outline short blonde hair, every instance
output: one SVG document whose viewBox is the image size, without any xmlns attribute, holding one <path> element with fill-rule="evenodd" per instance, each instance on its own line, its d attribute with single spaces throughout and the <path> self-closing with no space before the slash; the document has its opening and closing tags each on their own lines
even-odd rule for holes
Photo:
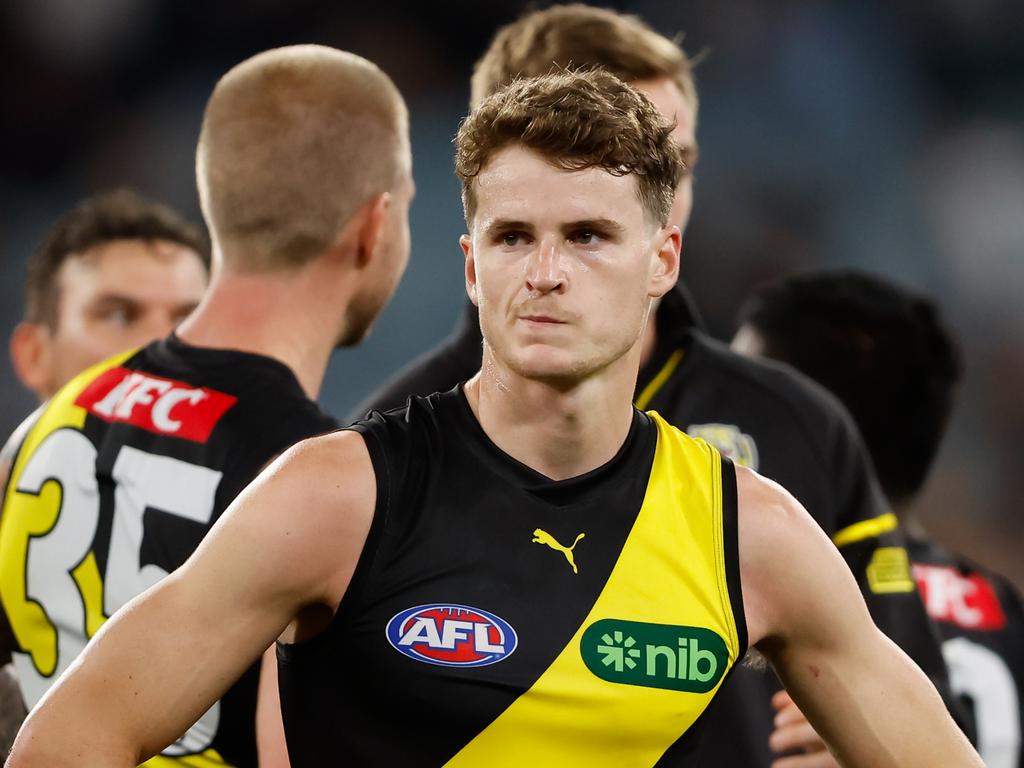
<svg viewBox="0 0 1024 768">
<path fill-rule="evenodd" d="M 326 251 L 347 222 L 370 197 L 391 190 L 410 172 L 407 110 L 401 96 L 391 80 L 374 64 L 356 55 L 323 46 L 303 45 L 268 50 L 239 64 L 220 79 L 207 103 L 197 153 L 197 175 L 201 204 L 217 253 L 233 268 L 253 271 L 298 268 Z"/>
<path fill-rule="evenodd" d="M 678 43 L 656 32 L 639 17 L 579 4 L 561 5 L 530 13 L 500 29 L 485 53 L 475 66 L 471 82 L 471 105 L 476 106 L 485 98 L 518 77 L 535 77 L 560 69 L 586 69 L 601 67 L 627 82 L 668 77 L 673 81 L 696 113 L 698 106 L 698 98 L 693 75 L 693 63 Z"/>
<path fill-rule="evenodd" d="M 463 186 L 463 202 L 467 223 L 471 225 L 475 210 L 475 180 L 495 154 L 507 146 L 521 146 L 539 153 L 555 167 L 573 171 L 596 167 L 618 176 L 630 174 L 636 177 L 638 198 L 652 221 L 666 224 L 684 166 L 680 149 L 671 136 L 672 126 L 666 124 L 657 109 L 646 97 L 603 69 L 589 71 L 565 72 L 515 81 L 485 99 L 463 122 L 456 137 L 456 172 Z"/>
</svg>

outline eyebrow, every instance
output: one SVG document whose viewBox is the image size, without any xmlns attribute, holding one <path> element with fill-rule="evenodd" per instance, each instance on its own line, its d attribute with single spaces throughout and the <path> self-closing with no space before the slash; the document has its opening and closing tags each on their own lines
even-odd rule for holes
<svg viewBox="0 0 1024 768">
<path fill-rule="evenodd" d="M 533 226 L 525 221 L 506 219 L 496 219 L 487 223 L 483 230 L 484 234 L 489 236 L 496 233 L 514 230 L 533 231 Z"/>
<path fill-rule="evenodd" d="M 139 305 L 142 303 L 134 298 L 125 295 L 113 293 L 104 293 L 95 297 L 90 303 L 93 306 L 101 307 L 105 305 Z"/>
<path fill-rule="evenodd" d="M 616 234 L 621 233 L 624 229 L 623 225 L 613 219 L 602 218 L 584 219 L 567 222 L 560 225 L 560 231 L 569 232 L 584 229 L 591 229 Z M 532 232 L 535 226 L 522 220 L 502 219 L 497 219 L 488 223 L 483 230 L 486 237 L 500 232 L 517 231 Z"/>
<path fill-rule="evenodd" d="M 104 309 L 113 306 L 121 306 L 140 307 L 144 306 L 146 302 L 133 297 L 115 293 L 106 293 L 98 296 L 93 299 L 88 306 L 97 309 Z M 175 302 L 174 309 L 179 310 L 186 309 L 190 311 L 199 305 L 199 301 L 195 300 L 186 300 L 184 301 Z"/>
<path fill-rule="evenodd" d="M 620 234 L 624 229 L 623 225 L 616 221 L 605 218 L 597 218 L 595 219 L 585 219 L 567 223 L 562 226 L 563 231 L 592 230 L 602 231 L 612 234 Z"/>
</svg>

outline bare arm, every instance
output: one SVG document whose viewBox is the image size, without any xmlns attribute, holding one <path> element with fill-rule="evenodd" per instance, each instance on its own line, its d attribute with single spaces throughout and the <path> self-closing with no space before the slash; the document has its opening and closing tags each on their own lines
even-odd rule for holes
<svg viewBox="0 0 1024 768">
<path fill-rule="evenodd" d="M 349 431 L 301 443 L 287 452 L 238 497 L 185 565 L 153 588 L 140 595 L 106 623 L 79 658 L 34 710 L 16 741 L 10 762 L 11 768 L 74 766 L 81 768 L 134 767 L 172 742 L 206 711 L 287 626 L 302 633 L 304 609 L 326 606 L 333 612 L 346 588 L 372 519 L 376 490 L 370 458 L 361 437 Z"/>
<path fill-rule="evenodd" d="M 931 768 L 935 766 L 979 766 L 984 765 L 947 712 L 937 692 L 917 666 L 873 624 L 852 575 L 833 545 L 801 506 L 785 490 L 751 472 L 737 468 L 741 573 L 750 642 L 769 658 L 790 694 L 844 766 L 880 768 Z"/>
<path fill-rule="evenodd" d="M 263 655 L 258 694 L 256 731 L 259 762 L 259 768 L 290 768 L 281 710 L 277 668 L 276 646 L 271 646 Z"/>
</svg>

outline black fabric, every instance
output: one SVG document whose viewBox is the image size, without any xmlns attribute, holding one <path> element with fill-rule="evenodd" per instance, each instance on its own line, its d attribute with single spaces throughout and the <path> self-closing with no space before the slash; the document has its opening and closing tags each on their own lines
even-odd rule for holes
<svg viewBox="0 0 1024 768">
<path fill-rule="evenodd" d="M 438 766 L 446 762 L 535 682 L 578 630 L 608 578 L 643 503 L 658 438 L 650 418 L 637 411 L 627 439 L 615 457 L 598 469 L 575 478 L 554 482 L 505 454 L 482 431 L 460 390 L 424 399 L 413 398 L 407 408 L 384 415 L 377 412 L 351 428 L 363 434 L 378 478 L 388 478 L 378 497 L 372 555 L 363 557 L 354 576 L 361 586 L 355 593 L 347 593 L 334 620 L 322 634 L 299 644 L 278 646 L 282 704 L 292 768 L 329 765 Z M 407 608 L 448 603 L 491 612 L 509 623 L 518 635 L 518 646 L 510 656 L 490 666 L 458 668 L 425 663 L 401 654 L 389 644 L 384 631 L 392 617 Z M 586 533 L 574 550 L 579 573 L 574 573 L 563 554 L 531 541 L 540 527 L 568 546 L 581 531 Z"/>
<path fill-rule="evenodd" d="M 976 743 L 987 765 L 1013 765 L 1024 768 L 1024 751 L 1020 740 L 1024 729 L 1024 607 L 1017 589 L 1006 578 L 940 546 L 924 537 L 911 537 L 908 548 L 915 574 L 942 639 L 947 660 L 954 671 L 953 689 L 977 719 L 978 737 Z M 935 569 L 930 578 L 927 566 Z M 1016 702 L 1015 719 L 1011 702 Z"/>
<path fill-rule="evenodd" d="M 735 621 L 739 648 L 738 654 L 741 659 L 746 652 L 749 641 L 742 596 L 742 584 L 740 576 L 740 565 L 738 533 L 738 505 L 735 467 L 730 460 L 722 458 L 722 508 L 724 552 L 727 582 L 730 586 L 729 592 L 732 612 Z"/>
<path fill-rule="evenodd" d="M 640 371 L 636 392 L 643 392 L 678 349 L 684 351 L 682 360 L 646 406 L 678 428 L 707 439 L 738 464 L 752 459 L 753 468 L 790 490 L 830 536 L 854 523 L 880 516 L 888 511 L 855 425 L 834 396 L 788 366 L 745 358 L 703 333 L 691 299 L 680 285 L 663 298 L 656 315 L 657 345 L 648 363 Z M 730 676 L 706 721 L 710 736 L 706 737 L 704 764 L 710 766 L 768 767 L 774 758 L 767 745 L 773 718 L 769 697 L 780 687 L 774 675 L 744 665 Z M 876 543 L 871 540 L 843 552 L 860 583 L 873 618 L 922 668 L 934 682 L 959 723 L 971 734 L 970 722 L 951 693 L 936 634 L 916 593 L 876 595 L 867 588 L 863 570 Z M 481 359 L 481 338 L 474 308 L 470 308 L 456 332 L 432 352 L 427 353 L 383 386 L 360 408 L 400 406 L 410 396 L 445 390 L 477 373 Z M 736 446 L 713 439 L 705 431 L 723 425 L 737 441 Z M 885 545 L 901 546 L 901 533 L 888 533 Z"/>
<path fill-rule="evenodd" d="M 223 473 L 217 486 L 209 523 L 199 523 L 157 508 L 144 509 L 140 565 L 153 564 L 171 573 L 187 559 L 228 505 L 267 463 L 298 440 L 337 429 L 338 424 L 305 395 L 290 368 L 268 357 L 234 351 L 191 347 L 173 335 L 138 351 L 117 367 L 236 397 L 237 401 L 223 413 L 204 443 L 117 422 L 111 423 L 89 412 L 82 430 L 97 449 L 96 474 L 100 489 L 100 522 L 91 547 L 109 590 L 107 571 L 116 498 L 115 464 L 126 446 L 154 457 L 167 457 Z M 240 768 L 256 767 L 255 714 L 259 664 L 252 666 L 221 700 L 219 731 L 211 746 L 229 763 Z"/>
</svg>

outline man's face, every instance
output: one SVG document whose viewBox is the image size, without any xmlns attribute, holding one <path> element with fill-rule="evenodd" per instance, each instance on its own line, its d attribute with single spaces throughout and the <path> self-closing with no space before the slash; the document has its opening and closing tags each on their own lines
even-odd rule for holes
<svg viewBox="0 0 1024 768">
<path fill-rule="evenodd" d="M 578 381 L 618 360 L 637 343 L 652 299 L 666 293 L 676 281 L 680 232 L 673 226 L 661 227 L 651 222 L 638 198 L 634 176 L 615 176 L 597 168 L 566 172 L 551 165 L 541 155 L 516 145 L 498 151 L 475 180 L 476 209 L 469 234 L 460 240 L 466 256 L 467 291 L 479 310 L 484 340 L 498 362 L 523 378 L 553 381 Z"/>
<path fill-rule="evenodd" d="M 687 168 L 677 190 L 669 221 L 678 226 L 684 233 L 691 213 L 693 197 L 693 169 L 698 157 L 695 130 L 696 126 L 696 114 L 692 104 L 685 99 L 678 86 L 670 78 L 665 77 L 657 79 L 634 81 L 631 85 L 650 99 L 665 119 L 676 124 L 672 136 L 682 149 Z"/>
<path fill-rule="evenodd" d="M 345 330 L 338 340 L 336 346 L 347 347 L 359 344 L 368 334 L 374 322 L 392 296 L 407 266 L 410 248 L 409 211 L 415 189 L 411 174 L 398 186 L 392 195 L 386 213 L 379 246 L 373 257 L 365 283 L 349 303 L 344 324 Z"/>
<path fill-rule="evenodd" d="M 113 240 L 93 247 L 67 260 L 56 275 L 59 299 L 55 330 L 42 329 L 40 364 L 34 389 L 41 398 L 48 397 L 81 371 L 121 351 L 142 345 L 166 335 L 198 304 L 206 287 L 207 273 L 199 255 L 186 246 L 169 241 Z"/>
</svg>

